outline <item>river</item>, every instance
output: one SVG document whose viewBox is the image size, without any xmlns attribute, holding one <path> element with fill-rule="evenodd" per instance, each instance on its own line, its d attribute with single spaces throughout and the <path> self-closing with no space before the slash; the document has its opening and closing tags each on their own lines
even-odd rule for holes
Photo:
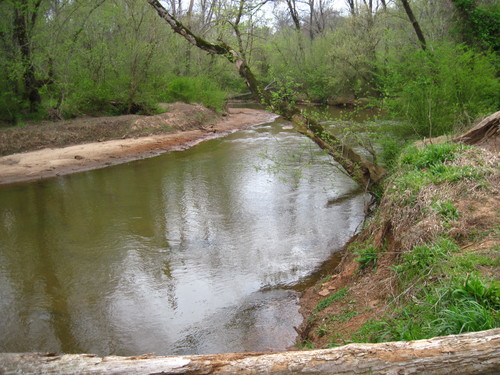
<svg viewBox="0 0 500 375">
<path fill-rule="evenodd" d="M 284 350 L 295 342 L 295 328 L 303 320 L 298 311 L 298 293 L 294 289 L 343 246 L 359 227 L 363 219 L 364 197 L 351 180 L 332 166 L 333 162 L 308 139 L 287 129 L 284 120 L 276 121 L 202 143 L 188 150 L 102 169 L 37 182 L 0 187 L 0 352 L 27 352 L 31 351 L 131 355 L 144 353 L 167 354 L 197 354 L 248 351 Z"/>
</svg>

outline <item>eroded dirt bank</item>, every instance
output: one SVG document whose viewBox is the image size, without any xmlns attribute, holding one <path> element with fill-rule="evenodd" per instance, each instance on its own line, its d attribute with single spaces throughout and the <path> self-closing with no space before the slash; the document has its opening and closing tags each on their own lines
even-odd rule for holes
<svg viewBox="0 0 500 375">
<path fill-rule="evenodd" d="M 186 149 L 202 141 L 223 136 L 244 128 L 272 121 L 277 116 L 267 111 L 243 108 L 229 108 L 227 116 L 221 116 L 198 105 L 176 103 L 168 113 L 152 116 L 123 116 L 94 119 L 92 124 L 79 125 L 79 134 L 86 130 L 91 138 L 101 139 L 97 132 L 102 131 L 104 127 L 112 127 L 119 138 L 59 147 L 62 142 L 78 143 L 78 138 L 72 142 L 71 135 L 64 140 L 55 139 L 58 133 L 37 129 L 41 136 L 52 133 L 46 141 L 49 147 L 38 150 L 12 154 L 0 157 L 0 184 L 8 184 L 17 182 L 38 180 L 66 174 L 95 169 L 154 156 L 170 151 Z M 22 134 L 2 132 L 3 137 L 21 138 Z M 125 131 L 121 126 L 124 122 L 127 123 Z M 94 125 L 101 120 L 102 127 Z M 33 148 L 37 147 L 38 142 L 33 142 Z M 143 136 L 148 133 L 153 135 Z"/>
<path fill-rule="evenodd" d="M 480 330 L 471 324 L 480 320 L 479 313 L 469 322 L 466 314 L 472 311 L 455 307 L 472 305 L 478 301 L 486 301 L 485 290 L 490 291 L 493 305 L 498 305 L 498 282 L 500 278 L 499 228 L 500 186 L 498 143 L 498 122 L 479 141 L 469 142 L 473 147 L 461 146 L 464 136 L 456 138 L 454 143 L 440 144 L 446 140 L 434 140 L 434 144 L 419 143 L 399 160 L 395 171 L 386 179 L 384 196 L 376 212 L 367 222 L 363 230 L 343 252 L 343 257 L 335 271 L 324 275 L 318 283 L 304 292 L 301 298 L 301 311 L 305 318 L 299 330 L 302 346 L 310 348 L 327 348 L 360 341 L 387 341 L 400 339 L 411 340 L 413 336 L 431 336 L 435 332 L 445 336 L 457 320 L 464 330 Z M 500 111 L 490 117 L 500 119 Z M 428 314 L 422 318 L 418 313 L 422 311 Z M 424 327 L 420 332 L 416 330 L 417 325 Z M 477 291 L 471 289 L 473 282 Z"/>
</svg>

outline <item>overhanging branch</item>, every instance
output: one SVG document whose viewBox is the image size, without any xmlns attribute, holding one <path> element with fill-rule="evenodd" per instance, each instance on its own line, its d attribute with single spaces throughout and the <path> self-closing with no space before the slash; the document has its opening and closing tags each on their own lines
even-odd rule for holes
<svg viewBox="0 0 500 375">
<path fill-rule="evenodd" d="M 173 31 L 184 37 L 191 44 L 209 53 L 223 56 L 236 65 L 239 75 L 243 78 L 249 89 L 257 100 L 273 111 L 294 122 L 298 131 L 306 135 L 322 148 L 326 150 L 347 172 L 357 182 L 370 191 L 373 185 L 377 183 L 384 174 L 385 170 L 356 153 L 352 148 L 344 144 L 328 131 L 318 122 L 302 114 L 299 108 L 283 100 L 274 100 L 267 90 L 263 89 L 243 57 L 234 49 L 224 43 L 212 43 L 196 35 L 179 21 L 164 8 L 158 0 L 146 0 L 155 9 L 159 16 L 169 24 Z"/>
</svg>

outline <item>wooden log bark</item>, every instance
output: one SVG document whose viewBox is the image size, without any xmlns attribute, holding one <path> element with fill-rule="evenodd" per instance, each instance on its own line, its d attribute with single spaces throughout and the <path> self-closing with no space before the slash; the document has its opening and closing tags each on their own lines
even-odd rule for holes
<svg viewBox="0 0 500 375">
<path fill-rule="evenodd" d="M 480 145 L 488 140 L 498 136 L 500 123 L 500 111 L 499 111 L 487 117 L 481 121 L 465 133 L 458 137 L 452 140 L 456 142 L 472 145 Z"/>
<path fill-rule="evenodd" d="M 414 374 L 500 374 L 500 328 L 486 331 L 416 341 L 373 344 L 351 344 L 333 349 L 271 353 L 250 353 L 160 357 L 148 355 L 132 357 L 98 357 L 93 355 L 79 354 L 62 355 L 29 353 L 10 353 L 0 354 L 0 374 L 36 374 L 40 375 L 55 374 L 228 374 Z"/>
</svg>

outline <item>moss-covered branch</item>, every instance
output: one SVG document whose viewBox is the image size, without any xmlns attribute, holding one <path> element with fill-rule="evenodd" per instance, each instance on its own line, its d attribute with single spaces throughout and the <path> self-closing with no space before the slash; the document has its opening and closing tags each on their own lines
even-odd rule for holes
<svg viewBox="0 0 500 375">
<path fill-rule="evenodd" d="M 290 106 L 287 102 L 273 100 L 269 92 L 264 89 L 255 76 L 245 60 L 237 51 L 223 42 L 216 44 L 210 42 L 196 35 L 173 16 L 164 8 L 158 0 L 147 0 L 150 5 L 157 11 L 158 15 L 168 23 L 173 31 L 184 37 L 191 44 L 209 53 L 223 56 L 236 66 L 238 73 L 242 77 L 255 98 L 273 111 L 294 122 L 298 131 L 307 136 L 324 149 L 341 165 L 352 178 L 370 191 L 383 175 L 385 170 L 356 153 L 352 148 L 344 144 L 316 121 L 303 115 L 297 106 Z"/>
</svg>

